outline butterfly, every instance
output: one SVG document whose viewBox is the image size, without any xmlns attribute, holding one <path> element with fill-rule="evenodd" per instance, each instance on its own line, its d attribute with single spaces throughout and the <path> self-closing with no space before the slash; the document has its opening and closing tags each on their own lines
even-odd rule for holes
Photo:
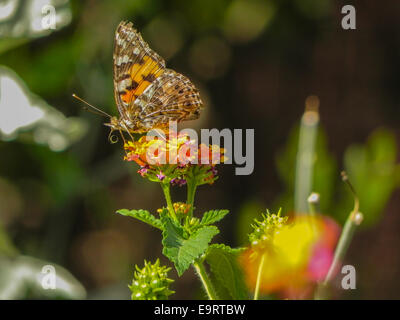
<svg viewBox="0 0 400 320">
<path fill-rule="evenodd" d="M 170 121 L 194 120 L 198 118 L 203 105 L 198 89 L 194 85 L 187 77 L 171 69 L 166 68 L 164 59 L 149 47 L 140 34 L 133 27 L 131 22 L 121 21 L 116 30 L 114 42 L 113 67 L 114 93 L 116 103 L 120 117 L 111 117 L 110 123 L 106 124 L 114 130 L 124 130 L 130 133 L 141 133 L 149 131 L 150 129 L 167 128 Z"/>
<path fill-rule="evenodd" d="M 170 121 L 194 120 L 199 117 L 203 104 L 198 90 L 187 77 L 171 69 L 166 68 L 164 59 L 149 47 L 140 34 L 133 26 L 132 22 L 122 21 L 116 29 L 114 42 L 113 65 L 114 96 L 119 113 L 119 117 L 111 116 L 87 103 L 75 95 L 74 97 L 84 102 L 101 114 L 106 115 L 110 118 L 110 122 L 104 125 L 111 127 L 111 133 L 115 130 L 131 133 L 143 133 L 153 129 L 167 129 Z"/>
</svg>

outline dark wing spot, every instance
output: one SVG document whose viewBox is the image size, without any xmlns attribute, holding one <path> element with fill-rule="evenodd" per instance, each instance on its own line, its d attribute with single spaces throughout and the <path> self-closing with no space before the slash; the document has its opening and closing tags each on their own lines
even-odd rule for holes
<svg viewBox="0 0 400 320">
<path fill-rule="evenodd" d="M 135 81 L 133 79 L 131 85 L 126 87 L 126 90 L 133 90 L 137 88 L 139 84 Z"/>
<path fill-rule="evenodd" d="M 127 68 L 128 70 L 131 64 L 132 66 L 132 62 L 124 62 L 118 65 L 115 66 L 119 69 L 122 69 Z"/>
<path fill-rule="evenodd" d="M 150 83 L 154 81 L 156 78 L 154 74 L 149 74 L 143 77 L 142 75 L 143 80 L 146 81 L 150 82 Z"/>
<path fill-rule="evenodd" d="M 131 77 L 130 74 L 126 73 L 124 74 L 123 74 L 119 77 L 117 81 L 119 82 L 120 81 L 127 79 Z"/>
<path fill-rule="evenodd" d="M 140 57 L 140 58 L 136 56 L 135 57 L 135 64 L 143 65 L 145 62 L 143 58 L 144 57 Z"/>
</svg>

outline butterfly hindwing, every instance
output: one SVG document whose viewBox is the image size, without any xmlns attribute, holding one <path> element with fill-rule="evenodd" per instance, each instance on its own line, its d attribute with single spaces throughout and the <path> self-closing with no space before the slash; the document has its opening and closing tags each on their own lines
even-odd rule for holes
<svg viewBox="0 0 400 320">
<path fill-rule="evenodd" d="M 187 77 L 170 69 L 166 69 L 145 91 L 145 92 L 136 99 L 134 103 L 136 112 L 135 117 L 139 119 L 144 131 L 153 128 L 161 128 L 167 126 L 169 121 L 193 120 L 198 118 L 200 114 L 200 110 L 202 103 L 198 90 Z"/>
</svg>

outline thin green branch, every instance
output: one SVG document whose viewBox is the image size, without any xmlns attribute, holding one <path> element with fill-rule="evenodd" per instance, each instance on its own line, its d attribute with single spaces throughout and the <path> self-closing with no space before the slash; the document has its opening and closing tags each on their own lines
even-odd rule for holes
<svg viewBox="0 0 400 320">
<path fill-rule="evenodd" d="M 218 299 L 214 288 L 208 276 L 204 266 L 202 262 L 198 261 L 193 263 L 193 265 L 199 277 L 208 296 L 209 300 L 214 300 Z"/>
<path fill-rule="evenodd" d="M 256 285 L 254 293 L 254 300 L 258 300 L 259 294 L 259 290 L 261 282 L 261 278 L 262 272 L 264 266 L 265 258 L 265 254 L 263 254 L 261 258 L 258 270 L 257 276 Z"/>
<path fill-rule="evenodd" d="M 177 220 L 177 217 L 174 209 L 173 206 L 170 194 L 170 184 L 161 182 L 161 186 L 164 193 L 165 198 L 167 203 L 168 210 L 171 216 L 174 220 Z"/>
<path fill-rule="evenodd" d="M 318 193 L 312 192 L 308 198 L 307 201 L 308 201 L 309 211 L 310 215 L 314 216 L 320 213 L 320 196 Z"/>
<path fill-rule="evenodd" d="M 296 160 L 295 191 L 295 213 L 307 213 L 308 206 L 307 205 L 307 198 L 311 192 L 313 176 L 314 152 L 317 135 L 318 131 L 319 117 L 318 109 L 319 105 L 319 99 L 315 96 L 309 96 L 306 101 L 306 108 L 301 120 L 301 123 L 299 133 L 299 142 Z"/>
<path fill-rule="evenodd" d="M 363 216 L 359 211 L 356 215 L 352 212 L 349 216 L 343 228 L 343 230 L 335 251 L 334 258 L 326 277 L 322 285 L 328 285 L 331 281 L 335 273 L 339 267 L 347 251 L 353 237 L 355 230 L 360 224 L 362 222 Z"/>
<path fill-rule="evenodd" d="M 188 179 L 187 184 L 187 204 L 191 205 L 190 206 L 188 216 L 191 218 L 193 216 L 194 204 L 194 200 L 197 187 L 197 184 L 195 179 L 192 179 L 190 182 Z"/>
<path fill-rule="evenodd" d="M 323 282 L 319 284 L 316 293 L 316 298 L 318 299 L 325 298 L 326 294 L 325 293 L 326 289 L 333 278 L 343 260 L 351 242 L 355 231 L 358 226 L 362 223 L 363 218 L 363 214 L 359 212 L 359 200 L 357 196 L 353 187 L 349 181 L 346 173 L 342 171 L 341 175 L 343 180 L 349 187 L 354 197 L 354 208 L 350 213 L 348 217 L 344 226 L 335 251 L 333 260 L 328 272 Z"/>
</svg>

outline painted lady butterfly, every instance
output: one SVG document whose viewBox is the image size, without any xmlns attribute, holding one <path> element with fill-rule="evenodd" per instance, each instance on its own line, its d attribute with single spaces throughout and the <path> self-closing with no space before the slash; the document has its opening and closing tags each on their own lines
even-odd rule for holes
<svg viewBox="0 0 400 320">
<path fill-rule="evenodd" d="M 132 23 L 123 21 L 118 26 L 115 35 L 113 60 L 114 64 L 113 74 L 114 78 L 114 94 L 120 117 L 111 117 L 110 123 L 106 124 L 114 130 L 123 130 L 129 133 L 141 133 L 158 128 L 167 128 L 169 121 L 195 120 L 199 117 L 202 104 L 199 92 L 189 79 L 185 76 L 165 67 L 165 60 L 151 49 L 139 33 L 133 27 Z"/>
</svg>

